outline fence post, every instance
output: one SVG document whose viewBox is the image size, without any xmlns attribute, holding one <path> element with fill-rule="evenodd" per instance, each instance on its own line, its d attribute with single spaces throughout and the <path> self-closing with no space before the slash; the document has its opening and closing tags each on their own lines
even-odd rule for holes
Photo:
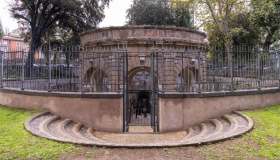
<svg viewBox="0 0 280 160">
<path fill-rule="evenodd" d="M 21 52 L 22 56 L 21 55 L 22 59 L 22 66 L 21 64 L 22 69 L 21 80 L 21 90 L 24 90 L 24 86 L 25 76 L 25 65 L 24 61 L 25 63 L 24 58 L 24 51 Z"/>
<path fill-rule="evenodd" d="M 197 72 L 198 76 L 197 74 L 198 78 L 198 92 L 200 95 L 201 91 L 201 79 L 202 75 L 201 77 L 202 72 L 201 74 L 202 71 L 201 68 L 202 70 L 201 65 L 201 54 L 202 56 L 201 51 L 199 51 L 198 56 L 198 74 Z"/>
<path fill-rule="evenodd" d="M 85 49 L 86 48 L 80 48 L 81 53 L 80 54 L 80 88 L 79 86 L 80 90 L 80 92 L 82 95 L 84 91 L 83 90 L 83 79 L 84 65 L 84 57 L 85 51 L 84 53 Z"/>
<path fill-rule="evenodd" d="M 230 52 L 226 54 L 231 56 L 229 58 L 230 72 L 231 84 L 230 89 L 232 93 L 234 90 L 234 77 L 233 64 L 234 66 L 233 61 L 233 49 L 231 45 L 229 49 L 227 52 Z"/>
<path fill-rule="evenodd" d="M 48 92 L 52 92 L 51 86 L 51 82 L 52 74 L 51 75 L 52 71 L 52 70 L 51 66 L 52 68 L 51 63 L 51 49 L 49 46 L 47 50 L 48 50 Z"/>
<path fill-rule="evenodd" d="M 184 55 L 186 51 L 185 49 L 185 51 L 181 53 L 181 64 L 182 62 L 181 68 L 181 72 L 180 77 L 177 77 L 181 79 L 178 80 L 179 82 L 178 81 L 177 83 L 177 79 L 176 82 L 177 87 L 176 85 L 177 91 L 182 92 L 186 91 L 185 90 L 184 82 L 183 78 L 184 64 Z"/>
<path fill-rule="evenodd" d="M 261 64 L 260 57 L 261 59 L 260 54 L 260 50 L 258 46 L 256 50 L 258 51 L 256 51 L 257 53 L 257 89 L 260 90 L 261 90 L 261 72 L 260 74 L 261 68 Z"/>
<path fill-rule="evenodd" d="M 279 69 L 280 61 L 280 55 L 278 52 L 277 54 L 277 68 L 276 66 L 278 73 L 277 72 L 278 76 L 278 86 L 280 90 L 280 67 Z"/>
<path fill-rule="evenodd" d="M 126 51 L 122 53 L 123 69 L 122 67 L 123 71 L 123 101 L 124 106 L 123 115 L 124 118 L 123 123 L 123 132 L 127 132 L 128 130 L 128 117 L 127 113 L 129 105 L 128 103 L 129 99 L 128 94 L 128 57 L 127 48 Z"/>
<path fill-rule="evenodd" d="M 1 51 L 0 55 L 1 53 L 1 82 L 0 87 L 3 88 L 4 88 L 3 80 L 4 72 L 3 74 L 4 70 L 4 51 Z"/>
</svg>

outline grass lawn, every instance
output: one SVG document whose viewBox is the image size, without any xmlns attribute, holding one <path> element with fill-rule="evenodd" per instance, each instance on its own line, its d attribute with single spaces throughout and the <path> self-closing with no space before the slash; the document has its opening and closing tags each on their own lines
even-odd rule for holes
<svg viewBox="0 0 280 160">
<path fill-rule="evenodd" d="M 211 145 L 201 147 L 200 150 L 201 153 L 210 160 L 223 159 L 238 160 L 242 159 L 255 160 L 261 159 L 261 160 L 265 159 L 274 160 L 280 160 L 280 105 L 274 106 L 259 110 L 254 111 L 244 112 L 247 115 L 252 118 L 255 122 L 255 127 L 253 131 L 241 137 L 228 141 Z"/>
<path fill-rule="evenodd" d="M 33 112 L 15 109 L 10 109 L 1 107 L 0 110 L 0 160 L 25 159 L 55 159 L 59 157 L 62 153 L 75 151 L 75 146 L 67 144 L 63 144 L 51 141 L 33 136 L 24 130 L 24 123 L 28 118 L 32 116 Z"/>
<path fill-rule="evenodd" d="M 171 160 L 175 159 L 184 160 L 188 159 L 201 160 L 251 160 L 264 160 L 262 159 L 280 160 L 280 106 L 273 106 L 265 109 L 254 111 L 244 112 L 252 118 L 253 118 L 256 124 L 254 130 L 250 133 L 238 138 L 214 144 L 195 147 L 164 148 L 160 149 L 111 149 L 107 148 L 85 147 L 75 145 L 59 143 L 40 138 L 33 136 L 24 130 L 23 123 L 36 112 L 32 112 L 23 110 L 0 107 L 0 160 L 17 159 L 24 159 L 44 160 L 61 159 L 66 160 L 75 159 L 114 160 L 119 160 L 142 159 L 149 160 L 156 159 Z"/>
</svg>

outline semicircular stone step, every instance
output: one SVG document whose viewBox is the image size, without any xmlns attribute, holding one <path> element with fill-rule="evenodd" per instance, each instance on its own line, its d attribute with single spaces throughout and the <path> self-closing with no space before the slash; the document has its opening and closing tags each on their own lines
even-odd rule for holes
<svg viewBox="0 0 280 160">
<path fill-rule="evenodd" d="M 231 115 L 235 120 L 238 125 L 237 126 L 236 130 L 233 133 L 232 131 L 232 136 L 235 136 L 248 131 L 247 129 L 249 128 L 253 128 L 253 124 L 252 120 L 245 116 L 239 113 L 235 113 Z"/>
<path fill-rule="evenodd" d="M 94 136 L 93 132 L 94 132 L 92 128 L 88 128 L 85 126 L 84 125 L 81 129 L 81 130 L 80 134 L 84 137 L 88 139 L 88 141 L 101 142 L 105 143 L 105 141 L 101 141 L 103 140 L 97 138 L 97 137 Z"/>
<path fill-rule="evenodd" d="M 51 113 L 45 112 L 47 113 L 37 115 L 29 121 L 26 123 L 30 123 L 29 125 L 25 124 L 25 128 L 28 130 L 32 130 L 31 129 L 33 130 L 35 135 L 39 135 L 40 137 L 40 135 L 44 137 L 48 136 L 49 135 L 44 132 L 42 132 L 42 130 L 40 128 L 44 121 L 45 121 L 52 117 L 54 115 L 49 114 Z"/>
<path fill-rule="evenodd" d="M 251 129 L 252 127 L 253 129 L 253 125 L 248 124 L 246 128 L 240 127 L 244 125 L 244 121 L 248 123 L 249 123 L 250 119 L 249 121 L 245 120 L 244 116 L 243 115 L 239 115 L 235 116 L 237 114 L 235 113 L 234 113 L 230 115 L 225 115 L 224 118 L 228 123 L 229 121 L 230 127 L 225 131 L 224 131 L 212 139 L 214 141 L 227 138 L 234 137 L 239 135 L 243 133 L 245 133 Z M 250 129 L 248 129 L 249 127 Z"/>
<path fill-rule="evenodd" d="M 76 139 L 80 139 L 79 138 L 86 143 L 90 141 L 92 141 L 86 137 L 82 134 L 82 130 L 81 130 L 83 126 L 83 125 L 79 123 L 75 123 L 72 129 L 73 136 L 77 137 L 76 138 Z"/>
<path fill-rule="evenodd" d="M 215 130 L 215 126 L 212 122 L 208 121 L 209 122 L 205 122 L 201 124 L 202 128 L 202 131 L 198 135 L 193 137 L 188 140 L 190 144 L 191 143 L 198 143 L 198 144 L 203 142 L 203 139 L 209 135 L 213 134 L 213 133 Z"/>
<path fill-rule="evenodd" d="M 25 128 L 35 135 L 58 141 L 78 144 L 102 146 L 117 147 L 162 147 L 181 146 L 202 144 L 230 138 L 250 131 L 253 127 L 253 121 L 248 117 L 240 113 L 234 113 L 225 115 L 219 118 L 209 120 L 194 126 L 184 131 L 178 132 L 157 134 L 143 133 L 134 133 L 124 134 L 100 132 L 95 131 L 93 128 L 89 128 L 81 124 L 75 122 L 69 119 L 64 119 L 50 113 L 43 113 L 43 114 L 35 116 L 25 123 Z"/>
<path fill-rule="evenodd" d="M 215 137 L 220 134 L 221 134 L 224 128 L 224 125 L 221 121 L 221 119 L 217 120 L 219 119 L 212 119 L 211 121 L 215 126 L 215 130 L 211 133 L 213 134 L 209 134 L 204 137 L 203 140 L 204 141 L 206 142 L 210 140 L 214 137 Z"/>
<path fill-rule="evenodd" d="M 188 129 L 187 134 L 188 132 L 187 136 L 182 139 L 182 141 L 183 143 L 190 140 L 191 139 L 195 137 L 200 134 L 201 134 L 202 130 L 202 126 L 200 125 L 196 125 Z"/>
<path fill-rule="evenodd" d="M 247 118 L 244 117 L 244 116 L 237 113 L 235 113 L 231 115 L 233 117 L 237 120 L 239 125 L 237 126 L 240 128 L 244 128 L 249 127 L 247 126 L 251 124 L 249 123 Z"/>
<path fill-rule="evenodd" d="M 63 122 L 59 124 L 59 129 L 60 127 L 61 132 L 64 132 L 64 135 L 62 135 L 68 139 L 71 139 L 72 141 L 76 141 L 80 143 L 82 143 L 83 142 L 81 137 L 79 137 L 75 136 L 72 132 L 73 127 L 75 124 L 72 120 L 66 119 L 65 121 L 61 121 Z"/>
<path fill-rule="evenodd" d="M 68 139 L 66 135 L 68 133 L 64 133 L 60 128 L 60 124 L 63 123 L 64 119 L 61 119 L 61 118 L 57 116 L 56 118 L 55 118 L 46 125 L 46 128 L 49 133 L 53 136 L 57 138 L 59 140 L 64 139 Z"/>
<path fill-rule="evenodd" d="M 49 129 L 48 127 L 50 123 L 57 119 L 59 117 L 55 115 L 50 115 L 52 116 L 45 117 L 47 118 L 43 121 L 42 122 L 39 126 L 39 130 L 45 134 L 47 136 L 44 138 L 49 138 L 53 139 L 58 140 L 58 139 L 57 135 L 52 134 Z"/>
<path fill-rule="evenodd" d="M 229 137 L 234 135 L 234 134 L 238 129 L 238 125 L 239 125 L 237 120 L 236 119 L 236 118 L 231 115 L 225 115 L 225 118 L 228 119 L 229 123 L 230 121 L 230 127 L 228 131 L 224 132 L 225 133 L 221 135 L 223 139 L 224 136 L 225 137 Z"/>
<path fill-rule="evenodd" d="M 233 124 L 227 120 L 223 117 L 220 118 L 216 119 L 215 118 L 215 122 L 218 127 L 217 128 L 216 132 L 213 134 L 208 136 L 207 139 L 205 139 L 206 142 L 213 141 L 217 140 L 217 138 L 222 136 L 232 128 L 230 127 L 234 127 L 230 124 Z"/>
<path fill-rule="evenodd" d="M 74 142 L 80 144 L 85 144 L 88 142 L 82 136 L 78 136 L 75 132 L 75 128 L 78 124 L 72 121 L 67 123 L 66 122 L 65 120 L 59 120 L 61 121 L 56 121 L 56 123 L 54 123 L 52 131 L 53 133 L 57 133 L 59 135 L 58 138 L 62 138 L 69 142 Z M 69 123 L 71 123 L 74 125 L 70 125 L 69 127 Z M 55 132 L 53 131 L 56 130 Z"/>
</svg>

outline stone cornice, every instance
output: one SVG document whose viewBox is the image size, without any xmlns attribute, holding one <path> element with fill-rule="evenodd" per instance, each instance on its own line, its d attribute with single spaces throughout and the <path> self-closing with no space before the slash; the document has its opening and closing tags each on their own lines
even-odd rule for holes
<svg viewBox="0 0 280 160">
<path fill-rule="evenodd" d="M 152 29 L 165 30 L 182 31 L 190 32 L 199 34 L 203 36 L 207 37 L 206 33 L 201 31 L 199 31 L 192 29 L 184 27 L 168 26 L 163 26 L 145 25 L 128 25 L 124 26 L 120 26 L 108 27 L 94 29 L 86 31 L 80 34 L 80 36 L 83 36 L 91 33 L 95 33 L 104 31 L 117 30 L 135 29 Z"/>
</svg>

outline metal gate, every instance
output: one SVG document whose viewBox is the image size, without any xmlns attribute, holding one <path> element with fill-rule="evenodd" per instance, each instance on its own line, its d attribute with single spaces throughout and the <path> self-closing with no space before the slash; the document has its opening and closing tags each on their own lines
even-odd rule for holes
<svg viewBox="0 0 280 160">
<path fill-rule="evenodd" d="M 151 59 L 152 59 L 151 67 L 152 85 L 152 110 L 152 121 L 151 121 L 154 132 L 159 132 L 159 119 L 158 115 L 159 111 L 159 102 L 158 98 L 159 90 L 158 85 L 159 87 L 158 81 L 159 83 L 158 70 L 159 70 L 158 65 L 158 61 L 159 55 L 155 52 L 153 52 L 152 55 Z"/>
<path fill-rule="evenodd" d="M 158 79 L 157 81 L 158 73 L 157 58 L 156 53 L 148 53 L 142 52 L 140 53 L 126 53 L 123 58 L 124 58 L 124 65 L 125 63 L 124 72 L 124 81 L 125 79 L 124 90 L 124 132 L 128 132 L 130 126 L 150 126 L 154 132 L 158 132 L 158 86 Z"/>
</svg>

